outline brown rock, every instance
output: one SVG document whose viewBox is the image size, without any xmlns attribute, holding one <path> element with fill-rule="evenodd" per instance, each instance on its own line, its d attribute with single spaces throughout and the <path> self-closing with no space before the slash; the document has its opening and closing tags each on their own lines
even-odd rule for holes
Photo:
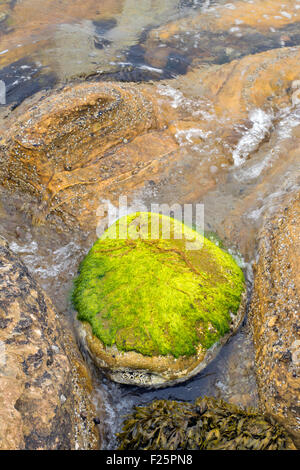
<svg viewBox="0 0 300 470">
<path fill-rule="evenodd" d="M 58 225 L 63 220 L 68 226 L 93 227 L 98 226 L 97 211 L 101 200 L 108 200 L 117 206 L 119 194 L 133 197 L 135 191 L 146 186 L 149 180 L 162 201 L 172 205 L 172 194 L 176 193 L 176 202 L 180 204 L 199 201 L 223 178 L 234 161 L 250 159 L 269 141 L 278 148 L 278 138 L 272 137 L 277 115 L 282 108 L 292 108 L 296 92 L 291 85 L 300 78 L 300 47 L 273 50 L 251 56 L 224 65 L 192 70 L 186 76 L 155 85 L 146 85 L 111 83 L 86 83 L 66 87 L 43 96 L 39 94 L 16 109 L 3 123 L 0 157 L 0 173 L 3 184 L 14 190 L 19 189 L 33 195 L 37 201 L 28 208 L 36 223 L 48 221 Z M 265 130 L 251 133 L 257 119 L 266 119 Z M 242 138 L 247 132 L 252 146 L 244 148 Z M 297 143 L 295 139 L 290 139 L 291 159 Z M 251 113 L 258 110 L 260 115 L 253 118 Z M 286 147 L 282 147 L 282 154 L 286 155 Z M 245 205 L 253 203 L 251 196 Z"/>
<path fill-rule="evenodd" d="M 129 180 L 154 163 L 159 158 L 177 147 L 170 135 L 160 136 L 159 130 L 162 126 L 149 90 L 127 84 L 93 83 L 85 84 L 64 88 L 61 92 L 55 93 L 29 107 L 14 123 L 12 128 L 8 123 L 6 136 L 2 141 L 1 173 L 6 176 L 3 183 L 13 188 L 18 187 L 27 192 L 35 194 L 41 200 L 33 220 L 37 222 L 42 221 L 53 212 L 64 214 L 65 221 L 83 220 L 85 215 L 95 217 L 95 213 L 92 209 L 99 205 L 99 197 L 104 195 L 106 188 L 112 188 L 125 180 Z M 151 139 L 146 135 L 151 131 Z"/>
<path fill-rule="evenodd" d="M 255 0 L 249 3 L 244 1 L 236 1 L 232 4 L 222 3 L 198 11 L 167 23 L 163 22 L 161 26 L 150 30 L 142 46 L 145 52 L 144 57 L 146 61 L 150 66 L 162 68 L 168 73 L 177 72 L 182 73 L 198 65 L 223 64 L 232 60 L 264 50 L 269 50 L 287 45 L 289 46 L 298 44 L 298 25 L 300 14 L 295 2 L 291 0 L 282 5 L 281 0 Z"/>
<path fill-rule="evenodd" d="M 300 11 L 296 7 L 294 0 L 289 0 L 285 1 L 284 9 L 281 0 L 256 0 L 250 3 L 242 1 L 235 1 L 232 8 L 228 7 L 228 4 L 222 4 L 218 5 L 214 8 L 202 11 L 197 15 L 190 16 L 171 22 L 156 29 L 152 30 L 149 37 L 153 39 L 158 38 L 162 41 L 167 41 L 171 39 L 182 32 L 205 31 L 222 32 L 227 31 L 231 28 L 235 28 L 231 34 L 242 32 L 247 28 L 254 28 L 258 31 L 268 31 L 272 28 L 281 28 L 288 24 L 296 23 L 300 21 Z"/>
<path fill-rule="evenodd" d="M 300 200 L 298 196 L 293 203 L 280 212 L 277 216 L 268 220 L 260 236 L 259 253 L 260 257 L 256 269 L 254 291 L 250 312 L 250 320 L 252 324 L 256 354 L 257 379 L 260 398 L 263 409 L 284 424 L 294 437 L 296 444 L 300 447 L 300 409 L 299 405 L 300 387 L 300 325 L 299 321 L 300 297 L 300 285 L 299 264 L 300 248 L 299 231 L 300 209 Z"/>
<path fill-rule="evenodd" d="M 91 391 L 91 379 L 71 335 L 63 330 L 58 317 L 50 301 L 32 278 L 23 264 L 9 249 L 4 239 L 0 238 L 0 245 L 0 381 L 0 449 L 93 449 L 98 447 L 99 443 L 98 431 L 93 421 L 95 411 L 88 395 Z"/>
<path fill-rule="evenodd" d="M 275 110 L 291 104 L 291 93 L 290 88 L 293 80 L 297 80 L 300 75 L 300 67 L 299 63 L 300 53 L 300 47 L 279 49 L 248 56 L 224 65 L 216 65 L 208 68 L 191 70 L 186 76 L 180 77 L 175 82 L 176 86 L 188 97 L 203 96 L 207 101 L 212 103 L 216 118 L 222 119 L 226 130 L 229 123 L 241 121 L 247 125 L 249 110 L 259 107 L 267 111 Z"/>
</svg>

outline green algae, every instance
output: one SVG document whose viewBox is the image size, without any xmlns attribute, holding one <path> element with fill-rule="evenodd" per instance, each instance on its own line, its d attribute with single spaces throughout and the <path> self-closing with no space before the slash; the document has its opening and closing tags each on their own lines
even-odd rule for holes
<svg viewBox="0 0 300 470">
<path fill-rule="evenodd" d="M 145 406 L 135 407 L 132 414 L 126 417 L 122 430 L 117 436 L 119 443 L 119 450 L 278 450 L 295 449 L 294 444 L 282 426 L 277 423 L 270 417 L 266 417 L 254 409 L 244 410 L 232 404 L 211 397 L 197 398 L 196 403 L 179 402 L 167 400 L 157 400 Z"/>
<path fill-rule="evenodd" d="M 124 217 L 111 226 L 95 244 L 81 264 L 78 277 L 74 280 L 73 302 L 78 314 L 78 319 L 90 323 L 94 335 L 108 346 L 116 345 L 119 351 L 136 351 L 148 356 L 159 355 L 171 355 L 175 357 L 195 355 L 199 343 L 205 351 L 230 330 L 231 315 L 235 315 L 238 310 L 244 288 L 244 279 L 242 271 L 231 256 L 203 236 L 174 219 L 154 213 L 136 213 Z"/>
</svg>

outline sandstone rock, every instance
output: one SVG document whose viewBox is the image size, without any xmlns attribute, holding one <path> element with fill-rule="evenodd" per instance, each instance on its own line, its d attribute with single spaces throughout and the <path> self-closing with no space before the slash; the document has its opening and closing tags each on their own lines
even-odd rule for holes
<svg viewBox="0 0 300 470">
<path fill-rule="evenodd" d="M 94 245 L 80 266 L 80 274 L 76 280 L 73 295 L 74 305 L 78 312 L 78 319 L 84 322 L 79 327 L 82 339 L 96 364 L 105 370 L 110 378 L 118 382 L 146 386 L 161 386 L 183 381 L 199 372 L 215 357 L 220 348 L 237 329 L 244 315 L 244 280 L 243 273 L 231 256 L 193 230 L 174 219 L 154 213 L 137 213 L 124 217 L 110 227 Z M 121 232 L 115 235 L 114 230 Z"/>
<path fill-rule="evenodd" d="M 71 334 L 63 330 L 58 317 L 50 301 L 33 279 L 22 262 L 10 251 L 4 239 L 0 238 L 0 275 L 1 279 L 0 304 L 0 449 L 96 449 L 99 444 L 99 433 L 93 421 L 95 414 L 89 395 L 91 391 L 91 380 Z"/>
<path fill-rule="evenodd" d="M 67 87 L 57 94 L 53 94 L 30 107 L 15 122 L 2 141 L 1 172 L 7 176 L 2 183 L 14 188 L 18 187 L 37 196 L 41 200 L 34 219 L 41 222 L 54 211 L 59 212 L 65 207 L 64 216 L 66 221 L 74 222 L 89 216 L 95 220 L 95 211 L 106 188 L 110 188 L 144 170 L 158 159 L 177 147 L 174 141 L 169 135 L 160 137 L 159 130 L 162 126 L 149 90 L 126 84 L 110 84 L 87 83 L 74 87 Z M 150 142 L 147 133 L 151 133 Z M 125 145 L 125 152 L 121 150 Z"/>
<path fill-rule="evenodd" d="M 191 98 L 198 96 L 205 97 L 211 108 L 211 119 L 219 119 L 223 126 L 218 132 L 225 136 L 225 142 L 230 145 L 238 136 L 237 129 L 238 124 L 243 124 L 247 127 L 251 127 L 249 120 L 249 112 L 256 109 L 260 108 L 266 112 L 274 112 L 291 104 L 293 91 L 291 89 L 292 84 L 300 75 L 299 59 L 300 55 L 300 47 L 269 51 L 245 57 L 227 64 L 212 66 L 208 68 L 191 70 L 186 76 L 177 78 L 174 84 L 186 97 Z M 217 124 L 200 118 L 198 122 L 205 125 L 204 130 L 211 130 L 209 126 Z M 229 127 L 231 131 L 231 142 L 226 137 Z M 225 152 L 227 146 L 224 144 Z"/>
<path fill-rule="evenodd" d="M 117 206 L 119 196 L 126 194 L 130 201 L 139 190 L 160 196 L 161 201 L 173 204 L 172 194 L 176 193 L 176 202 L 180 204 L 199 201 L 219 183 L 233 165 L 240 165 L 254 157 L 259 158 L 260 149 L 270 141 L 270 147 L 278 149 L 281 142 L 274 132 L 282 111 L 292 108 L 299 91 L 291 87 L 300 77 L 300 47 L 273 50 L 251 56 L 226 64 L 191 70 L 186 76 L 155 85 L 107 83 L 84 83 L 37 96 L 18 108 L 1 124 L 0 171 L 3 183 L 13 190 L 19 189 L 32 194 L 35 200 L 28 209 L 36 223 L 50 222 L 58 226 L 62 221 L 69 227 L 94 228 L 98 225 L 97 209 L 101 200 L 108 200 Z M 290 141 L 289 162 L 294 156 L 298 142 L 292 137 Z M 286 155 L 286 145 L 282 144 L 280 155 Z M 251 195 L 246 204 L 254 205 Z M 281 165 L 287 158 L 276 160 Z M 272 167 L 273 174 L 277 170 L 277 165 Z M 234 227 L 245 226 L 235 222 Z M 151 193 L 150 183 L 155 190 Z"/>
<path fill-rule="evenodd" d="M 300 213 L 299 196 L 275 217 L 268 219 L 260 236 L 259 249 L 259 260 L 256 268 L 254 290 L 250 313 L 250 320 L 252 324 L 256 354 L 257 379 L 261 403 L 264 410 L 284 424 L 287 429 L 292 433 L 298 446 L 300 445 L 300 411 L 299 404 L 300 382 L 300 353 L 299 292 L 300 288 L 299 265 L 300 246 L 299 241 L 299 219 Z"/>
</svg>

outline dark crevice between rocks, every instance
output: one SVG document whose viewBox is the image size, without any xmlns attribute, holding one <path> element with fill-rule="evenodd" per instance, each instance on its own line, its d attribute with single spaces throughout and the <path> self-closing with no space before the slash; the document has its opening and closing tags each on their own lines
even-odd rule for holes
<svg viewBox="0 0 300 470">
<path fill-rule="evenodd" d="M 18 2 L 18 0 L 10 0 L 9 5 L 11 10 L 13 10 L 16 5 Z"/>
<path fill-rule="evenodd" d="M 18 106 L 27 98 L 44 89 L 46 90 L 54 87 L 57 83 L 57 78 L 53 72 L 45 72 L 44 68 L 34 63 L 28 58 L 23 58 L 5 67 L 0 70 L 0 80 L 4 82 L 6 87 L 6 104 L 11 106 L 11 110 L 15 109 Z M 5 106 L 5 105 L 0 105 L 0 107 Z"/>
<path fill-rule="evenodd" d="M 96 34 L 99 36 L 101 36 L 107 32 L 117 26 L 117 20 L 114 18 L 109 18 L 111 19 L 101 20 L 94 20 L 93 23 L 94 27 L 95 25 Z"/>
</svg>

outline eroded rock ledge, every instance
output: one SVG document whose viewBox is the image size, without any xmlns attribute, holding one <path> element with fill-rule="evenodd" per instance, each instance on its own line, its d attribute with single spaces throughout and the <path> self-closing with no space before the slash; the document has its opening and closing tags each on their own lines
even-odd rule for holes
<svg viewBox="0 0 300 470">
<path fill-rule="evenodd" d="M 129 178 L 149 165 L 154 157 L 169 152 L 170 142 L 158 140 L 157 146 L 155 135 L 148 141 L 143 140 L 142 149 L 152 146 L 154 150 L 149 157 L 147 150 L 142 152 L 138 141 L 132 146 L 131 141 L 161 127 L 157 117 L 156 106 L 152 100 L 149 90 L 124 84 L 85 84 L 65 88 L 57 93 L 42 97 L 29 108 L 9 125 L 1 144 L 0 155 L 0 174 L 4 174 L 3 184 L 13 189 L 19 188 L 38 197 L 39 204 L 33 217 L 34 222 L 42 222 L 54 211 L 59 211 L 66 223 L 85 218 L 99 205 L 99 197 L 107 187 Z M 121 155 L 115 150 L 120 146 L 126 144 L 127 156 Z M 129 157 L 133 152 L 134 158 Z"/>
<path fill-rule="evenodd" d="M 300 286 L 299 263 L 300 251 L 299 234 L 300 196 L 292 203 L 276 216 L 267 221 L 260 237 L 259 253 L 260 257 L 256 268 L 254 292 L 250 313 L 250 318 L 253 330 L 256 355 L 257 378 L 261 403 L 264 410 L 281 421 L 294 436 L 296 444 L 300 447 L 300 410 L 299 403 L 300 381 L 300 344 L 299 301 Z"/>
<path fill-rule="evenodd" d="M 63 331 L 59 318 L 50 301 L 33 279 L 22 262 L 11 252 L 5 240 L 1 236 L 0 241 L 0 449 L 93 449 L 99 447 L 99 437 L 97 428 L 93 420 L 95 413 L 88 394 L 91 390 L 91 381 L 87 370 L 76 347 L 74 340 L 68 332 Z"/>
</svg>

